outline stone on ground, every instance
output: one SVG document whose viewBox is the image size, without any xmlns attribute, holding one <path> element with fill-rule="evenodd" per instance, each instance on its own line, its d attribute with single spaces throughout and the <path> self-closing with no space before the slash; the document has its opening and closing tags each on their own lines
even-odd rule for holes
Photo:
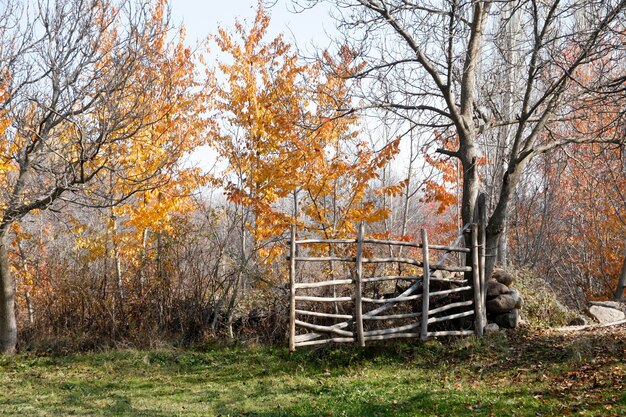
<svg viewBox="0 0 626 417">
<path fill-rule="evenodd" d="M 488 299 L 494 298 L 502 294 L 506 294 L 509 292 L 509 288 L 505 285 L 495 280 L 492 279 L 487 282 L 486 287 L 486 294 Z"/>
<path fill-rule="evenodd" d="M 626 303 L 615 301 L 590 301 L 589 304 L 599 306 L 611 308 L 625 312 L 626 312 Z"/>
<path fill-rule="evenodd" d="M 517 309 L 513 309 L 513 310 L 507 313 L 498 315 L 494 318 L 495 323 L 499 325 L 500 327 L 505 328 L 513 329 L 518 326 L 519 318 L 519 312 Z"/>
<path fill-rule="evenodd" d="M 596 305 L 590 305 L 588 312 L 589 316 L 601 324 L 607 324 L 626 319 L 625 313 L 619 310 L 613 308 Z"/>
<path fill-rule="evenodd" d="M 508 294 L 516 300 L 516 304 L 514 308 L 519 309 L 523 306 L 524 302 L 523 297 L 522 298 L 520 291 L 515 288 L 511 288 L 510 286 Z"/>
<path fill-rule="evenodd" d="M 488 313 L 497 314 L 501 314 L 506 313 L 514 309 L 517 303 L 515 299 L 508 294 L 503 294 L 491 300 L 487 301 L 486 305 Z"/>
<path fill-rule="evenodd" d="M 485 334 L 491 334 L 499 331 L 500 329 L 500 327 L 495 323 L 490 323 L 485 326 L 484 331 Z"/>
<path fill-rule="evenodd" d="M 513 276 L 507 272 L 503 270 L 499 269 L 496 269 L 492 274 L 491 278 L 507 286 L 511 285 L 513 281 Z"/>
<path fill-rule="evenodd" d="M 586 325 L 588 324 L 588 320 L 584 317 L 580 316 L 577 316 L 570 320 L 568 324 L 570 326 L 579 326 Z"/>
</svg>

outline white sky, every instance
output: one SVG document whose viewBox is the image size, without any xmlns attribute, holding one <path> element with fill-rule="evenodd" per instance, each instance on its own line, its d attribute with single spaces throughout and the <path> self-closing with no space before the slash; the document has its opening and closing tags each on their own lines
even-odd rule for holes
<svg viewBox="0 0 626 417">
<path fill-rule="evenodd" d="M 215 34 L 219 26 L 229 29 L 233 28 L 236 20 L 243 22 L 249 28 L 254 18 L 258 4 L 258 0 L 170 0 L 172 22 L 175 26 L 184 25 L 187 35 L 186 43 L 193 48 L 198 42 L 202 42 L 209 34 Z M 270 40 L 282 32 L 288 41 L 296 45 L 304 55 L 314 50 L 313 46 L 326 47 L 331 43 L 328 33 L 334 33 L 334 23 L 330 16 L 328 7 L 324 4 L 295 14 L 291 0 L 277 0 L 274 5 L 269 11 L 271 18 L 267 39 Z M 191 157 L 191 163 L 200 167 L 205 170 L 220 170 L 224 168 L 221 163 L 215 165 L 217 156 L 212 149 L 205 147 L 197 150 Z"/>
<path fill-rule="evenodd" d="M 202 40 L 209 34 L 215 33 L 218 27 L 232 28 L 236 19 L 245 22 L 251 23 L 254 18 L 259 0 L 170 0 L 173 23 L 178 24 L 182 23 L 187 31 L 189 45 L 195 44 L 196 40 Z M 332 33 L 334 29 L 334 23 L 330 17 L 327 5 L 322 4 L 300 13 L 293 13 L 294 7 L 290 0 L 277 0 L 275 5 L 270 9 L 271 21 L 269 29 L 269 36 L 275 36 L 283 32 L 289 41 L 296 43 L 299 48 L 305 50 L 313 44 L 320 46 L 327 46 L 329 42 L 327 32 Z"/>
<path fill-rule="evenodd" d="M 313 56 L 317 50 L 328 48 L 332 49 L 332 37 L 337 34 L 329 5 L 323 2 L 315 7 L 295 13 L 294 9 L 293 0 L 273 0 L 274 5 L 269 11 L 271 18 L 267 40 L 272 39 L 282 32 L 288 41 L 295 45 L 304 56 Z M 187 33 L 187 44 L 192 47 L 203 40 L 210 34 L 215 34 L 219 26 L 229 29 L 233 28 L 236 20 L 241 21 L 249 28 L 254 18 L 258 4 L 258 0 L 170 0 L 173 24 L 177 26 L 183 24 Z M 212 149 L 205 147 L 196 151 L 191 157 L 191 163 L 198 166 L 206 171 L 212 171 L 216 174 L 225 167 L 224 162 L 217 162 L 217 155 Z M 403 162 L 396 169 L 403 170 Z M 407 151 L 403 149 L 403 154 L 408 155 Z M 216 49 L 212 47 L 213 53 Z"/>
</svg>

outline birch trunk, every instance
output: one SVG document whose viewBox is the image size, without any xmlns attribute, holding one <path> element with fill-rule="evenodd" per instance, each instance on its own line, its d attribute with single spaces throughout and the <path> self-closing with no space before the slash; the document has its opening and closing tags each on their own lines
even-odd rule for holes
<svg viewBox="0 0 626 417">
<path fill-rule="evenodd" d="M 10 271 L 8 255 L 8 245 L 6 232 L 0 236 L 0 354 L 10 355 L 15 353 L 17 338 L 17 328 L 15 312 L 15 301 L 14 303 L 15 289 L 14 280 Z"/>
</svg>

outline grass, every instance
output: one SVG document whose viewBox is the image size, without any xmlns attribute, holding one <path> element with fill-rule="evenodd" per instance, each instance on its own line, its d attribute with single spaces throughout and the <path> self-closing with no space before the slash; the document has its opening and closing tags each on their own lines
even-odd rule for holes
<svg viewBox="0 0 626 417">
<path fill-rule="evenodd" d="M 566 335 L 529 330 L 489 336 L 482 339 L 467 338 L 443 343 L 435 340 L 425 343 L 381 344 L 362 349 L 351 346 L 299 351 L 292 355 L 284 349 L 235 346 L 208 346 L 191 350 L 165 350 L 149 351 L 121 350 L 60 356 L 19 355 L 13 358 L 0 358 L 0 416 L 94 415 L 110 416 L 497 416 L 626 415 L 626 366 L 623 362 L 626 352 L 626 328 L 617 330 Z"/>
</svg>

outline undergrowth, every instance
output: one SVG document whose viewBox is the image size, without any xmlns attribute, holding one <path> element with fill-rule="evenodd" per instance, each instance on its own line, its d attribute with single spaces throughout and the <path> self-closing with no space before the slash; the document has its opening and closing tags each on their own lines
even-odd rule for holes
<svg viewBox="0 0 626 417">
<path fill-rule="evenodd" d="M 577 314 L 560 302 L 556 293 L 547 282 L 526 269 L 508 271 L 515 277 L 512 286 L 518 289 L 524 298 L 524 304 L 521 310 L 521 317 L 533 326 L 564 326 Z"/>
</svg>

